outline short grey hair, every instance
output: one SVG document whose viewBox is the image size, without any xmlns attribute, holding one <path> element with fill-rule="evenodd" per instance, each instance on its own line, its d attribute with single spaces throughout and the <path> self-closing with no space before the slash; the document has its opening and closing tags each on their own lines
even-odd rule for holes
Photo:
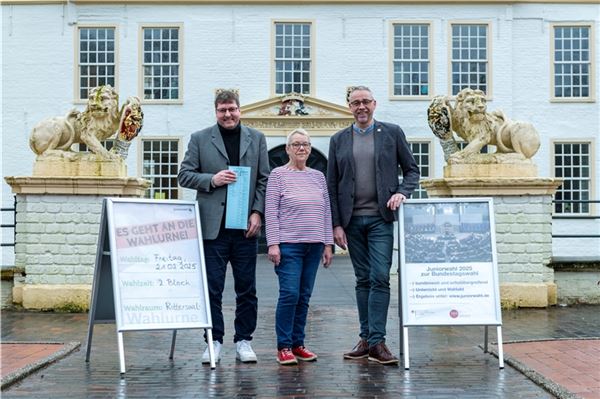
<svg viewBox="0 0 600 399">
<path fill-rule="evenodd" d="M 352 93 L 356 91 L 368 91 L 371 95 L 371 97 L 373 97 L 373 93 L 369 87 L 363 85 L 360 85 L 356 86 L 351 86 L 347 88 L 346 99 L 347 103 L 349 103 L 349 100 Z"/>
<path fill-rule="evenodd" d="M 301 128 L 297 128 L 293 130 L 287 135 L 286 144 L 287 145 L 289 146 L 291 143 L 292 136 L 296 134 L 299 134 L 306 137 L 307 138 L 309 143 L 310 143 L 310 136 L 308 132 L 305 129 Z"/>
</svg>

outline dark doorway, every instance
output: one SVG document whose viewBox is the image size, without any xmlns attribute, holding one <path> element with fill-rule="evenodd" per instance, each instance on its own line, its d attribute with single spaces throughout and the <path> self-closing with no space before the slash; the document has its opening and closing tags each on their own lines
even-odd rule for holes
<svg viewBox="0 0 600 399">
<path fill-rule="evenodd" d="M 273 169 L 276 167 L 286 164 L 289 160 L 288 156 L 285 150 L 286 145 L 280 145 L 273 148 L 268 152 L 269 158 L 270 168 Z M 307 163 L 309 167 L 320 171 L 326 175 L 327 163 L 327 158 L 317 149 L 313 147 Z"/>
<path fill-rule="evenodd" d="M 271 170 L 275 168 L 286 164 L 289 160 L 288 156 L 285 150 L 286 145 L 280 145 L 273 148 L 268 152 L 269 156 L 269 162 Z M 317 149 L 313 147 L 307 163 L 308 167 L 321 171 L 322 173 L 326 175 L 327 165 L 327 158 Z M 267 251 L 265 227 L 263 225 L 260 238 L 259 239 L 259 247 L 258 249 L 259 253 L 266 253 Z"/>
</svg>

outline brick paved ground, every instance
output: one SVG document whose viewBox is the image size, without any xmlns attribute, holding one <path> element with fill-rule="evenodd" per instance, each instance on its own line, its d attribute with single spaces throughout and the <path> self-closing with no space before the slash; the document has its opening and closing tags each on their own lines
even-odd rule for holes
<svg viewBox="0 0 600 399">
<path fill-rule="evenodd" d="M 70 342 L 65 344 L 59 343 L 34 342 L 28 341 L 26 342 L 3 342 L 0 346 L 0 356 L 1 366 L 0 370 L 1 380 L 1 387 L 4 389 L 34 372 L 43 368 L 63 358 L 80 347 L 80 342 Z"/>
<path fill-rule="evenodd" d="M 40 360 L 48 357 L 56 353 L 66 346 L 62 344 L 24 343 L 3 343 L 1 349 L 2 347 L 1 361 L 2 359 L 2 368 L 1 373 L 3 377 Z"/>
<path fill-rule="evenodd" d="M 275 360 L 274 312 L 277 294 L 277 282 L 271 266 L 262 258 L 258 268 L 259 324 L 253 344 L 259 359 L 258 365 L 237 364 L 231 338 L 234 297 L 229 275 L 224 306 L 227 332 L 222 361 L 215 371 L 201 364 L 200 358 L 204 348 L 200 330 L 179 331 L 175 360 L 169 362 L 170 331 L 125 332 L 126 379 L 120 379 L 115 325 L 99 325 L 95 326 L 91 363 L 85 364 L 85 340 L 87 329 L 87 314 L 71 314 L 2 312 L 2 341 L 63 342 L 82 341 L 82 349 L 33 374 L 2 392 L 2 398 L 189 398 L 275 397 L 292 398 L 396 398 L 401 396 L 411 398 L 549 398 L 553 396 L 508 364 L 504 370 L 498 370 L 498 360 L 491 355 L 482 353 L 483 327 L 415 327 L 409 329 L 411 345 L 411 369 L 406 371 L 398 367 L 387 367 L 365 361 L 345 361 L 341 354 L 352 347 L 357 339 L 357 319 L 354 301 L 353 278 L 351 266 L 347 258 L 338 257 L 330 270 L 320 270 L 311 306 L 307 328 L 307 345 L 320 355 L 318 361 L 291 367 L 280 367 Z M 554 338 L 585 338 L 599 336 L 600 312 L 597 307 L 535 309 L 503 312 L 504 341 L 519 341 Z M 393 277 L 393 299 L 388 326 L 388 344 L 397 355 L 399 346 L 398 337 L 397 279 Z"/>
<path fill-rule="evenodd" d="M 594 399 L 600 398 L 600 340 L 557 340 L 553 341 L 545 341 L 514 343 L 505 345 L 505 353 L 509 356 L 513 357 L 526 366 L 563 387 L 567 390 L 583 398 Z"/>
</svg>

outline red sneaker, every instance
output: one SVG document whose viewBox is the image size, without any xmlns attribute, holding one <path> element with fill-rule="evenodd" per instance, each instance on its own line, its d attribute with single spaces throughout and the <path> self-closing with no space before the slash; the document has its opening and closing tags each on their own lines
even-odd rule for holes
<svg viewBox="0 0 600 399">
<path fill-rule="evenodd" d="M 317 355 L 303 346 L 299 346 L 292 349 L 292 353 L 295 355 L 298 360 L 305 361 L 313 361 L 317 359 Z"/>
<path fill-rule="evenodd" d="M 296 358 L 290 349 L 291 348 L 283 348 L 279 350 L 278 349 L 277 358 L 278 362 L 282 365 L 293 365 L 298 363 Z"/>
</svg>

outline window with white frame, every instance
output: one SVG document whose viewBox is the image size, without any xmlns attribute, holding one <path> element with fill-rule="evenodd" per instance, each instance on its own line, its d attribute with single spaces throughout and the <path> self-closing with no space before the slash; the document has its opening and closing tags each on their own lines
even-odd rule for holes
<svg viewBox="0 0 600 399">
<path fill-rule="evenodd" d="M 275 94 L 285 94 L 293 92 L 305 94 L 310 94 L 311 72 L 311 24 L 298 22 L 276 22 L 275 27 Z"/>
<path fill-rule="evenodd" d="M 143 44 L 142 42 L 143 54 L 142 66 L 143 74 L 143 98 L 146 100 L 178 100 L 180 96 L 180 33 L 178 27 L 143 27 Z"/>
<path fill-rule="evenodd" d="M 488 72 L 489 68 L 488 61 L 488 24 L 452 24 L 451 29 L 452 34 L 451 57 L 451 68 L 452 72 L 451 81 L 451 91 L 453 96 L 459 93 L 462 89 L 467 88 L 478 89 L 488 94 L 488 83 L 489 85 Z"/>
<path fill-rule="evenodd" d="M 116 44 L 115 33 L 116 29 L 113 27 L 80 27 L 78 30 L 78 37 L 79 41 L 77 54 L 79 79 L 78 86 L 79 87 L 78 94 L 79 99 L 87 99 L 90 89 L 102 85 L 110 85 L 115 87 L 116 79 Z"/>
<path fill-rule="evenodd" d="M 415 24 L 399 23 L 393 25 L 393 96 L 429 96 L 430 59 L 429 61 L 430 49 L 429 39 L 430 29 L 429 24 Z"/>
<path fill-rule="evenodd" d="M 179 139 L 142 139 L 142 177 L 152 181 L 152 186 L 146 191 L 145 195 L 147 198 L 160 199 L 179 199 L 179 194 L 177 178 L 179 161 Z"/>
<path fill-rule="evenodd" d="M 115 139 L 106 139 L 108 140 L 99 141 L 106 150 L 110 150 L 114 147 Z M 89 148 L 88 147 L 85 143 L 79 143 L 78 146 L 78 151 L 81 152 L 90 152 Z"/>
<path fill-rule="evenodd" d="M 420 179 L 425 179 L 430 177 L 430 142 L 410 142 L 409 144 L 414 157 L 417 164 L 419 168 L 420 174 Z M 422 188 L 419 183 L 419 187 L 412 193 L 412 198 L 428 198 L 426 190 Z"/>
<path fill-rule="evenodd" d="M 591 188 L 591 143 L 587 142 L 575 142 L 571 143 L 561 142 L 554 142 L 554 177 L 563 179 L 563 183 L 556 192 L 554 198 L 557 201 L 565 201 L 555 203 L 555 213 L 590 213 L 590 203 L 578 201 L 589 201 Z"/>
<path fill-rule="evenodd" d="M 554 36 L 553 73 L 554 98 L 591 98 L 591 75 L 592 71 L 591 36 L 591 26 L 554 26 L 553 32 Z"/>
<path fill-rule="evenodd" d="M 409 142 L 410 147 L 414 158 L 416 162 L 419 169 L 421 179 L 429 178 L 430 176 L 431 167 L 430 162 L 431 158 L 430 153 L 430 142 L 426 141 L 424 142 L 417 142 Z M 419 185 L 412 194 L 412 198 L 418 199 L 419 198 L 428 198 L 426 190 L 422 188 L 419 183 Z M 402 169 L 398 166 L 398 174 L 400 179 L 402 179 Z"/>
</svg>

